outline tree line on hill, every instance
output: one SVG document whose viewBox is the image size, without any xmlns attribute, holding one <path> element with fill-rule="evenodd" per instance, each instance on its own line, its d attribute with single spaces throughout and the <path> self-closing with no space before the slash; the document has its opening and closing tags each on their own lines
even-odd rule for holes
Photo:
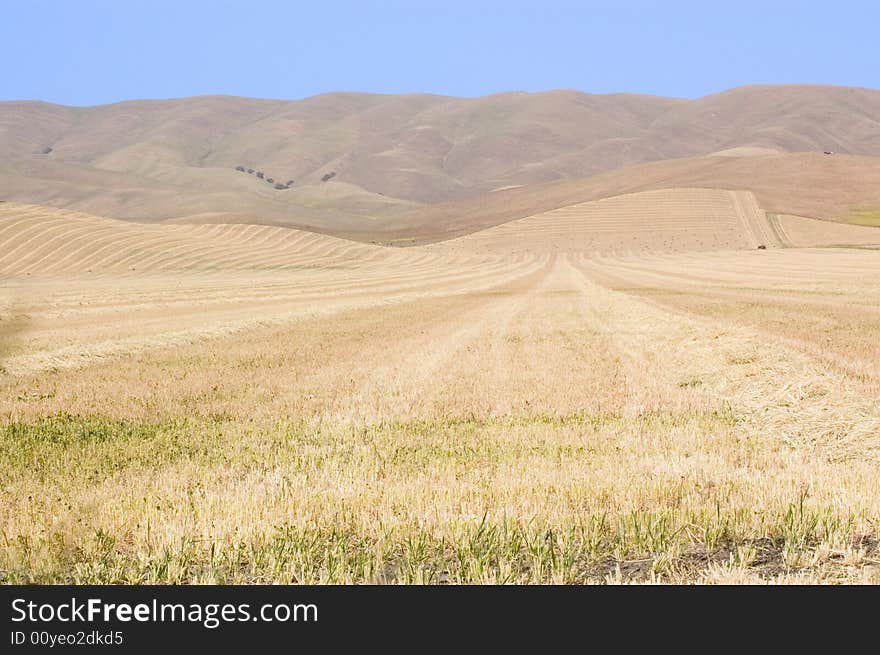
<svg viewBox="0 0 880 655">
<path fill-rule="evenodd" d="M 235 167 L 236 171 L 254 175 L 259 179 L 263 180 L 278 190 L 283 190 L 288 189 L 295 184 L 295 180 L 291 179 L 284 183 L 276 182 L 274 178 L 266 176 L 263 171 L 247 168 L 241 164 Z M 322 182 L 326 182 L 335 177 L 337 172 L 332 171 L 331 172 L 324 174 L 321 179 Z"/>
<path fill-rule="evenodd" d="M 235 171 L 244 172 L 248 174 L 254 175 L 259 179 L 263 180 L 269 184 L 274 186 L 275 189 L 280 190 L 288 189 L 295 184 L 295 180 L 291 179 L 284 183 L 276 182 L 274 178 L 266 176 L 263 171 L 256 170 L 252 168 L 247 168 L 241 165 L 235 167 Z"/>
</svg>

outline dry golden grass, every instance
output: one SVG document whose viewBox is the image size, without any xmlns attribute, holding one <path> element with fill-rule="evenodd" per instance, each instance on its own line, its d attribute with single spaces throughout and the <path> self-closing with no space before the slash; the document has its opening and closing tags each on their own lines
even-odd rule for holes
<svg viewBox="0 0 880 655">
<path fill-rule="evenodd" d="M 706 156 L 671 159 L 616 169 L 582 178 L 530 185 L 428 206 L 388 223 L 385 239 L 395 236 L 417 237 L 420 243 L 455 238 L 497 225 L 565 207 L 623 195 L 672 188 L 726 189 L 752 192 L 761 208 L 771 212 L 846 222 L 870 220 L 871 212 L 880 207 L 880 158 L 843 155 L 826 156 L 818 152 L 800 152 L 765 156 L 729 157 Z M 354 238 L 364 238 L 363 234 L 350 232 Z"/>
<path fill-rule="evenodd" d="M 801 247 L 834 246 L 843 244 L 848 245 L 859 245 L 880 248 L 880 227 L 873 227 L 866 223 L 859 225 L 849 225 L 826 221 L 782 214 L 770 216 L 771 223 L 775 228 L 786 245 Z"/>
<path fill-rule="evenodd" d="M 3 582 L 387 582 L 391 583 L 880 582 L 880 491 L 875 483 L 880 454 L 877 351 L 880 262 L 872 251 L 842 249 L 588 256 L 583 253 L 493 256 L 457 248 L 360 249 L 367 253 L 298 269 L 280 256 L 278 271 L 222 267 L 212 255 L 188 270 L 16 275 L 0 279 L 6 334 L 0 381 L 0 574 Z"/>
<path fill-rule="evenodd" d="M 774 246 L 781 245 L 751 192 L 738 192 L 721 189 L 675 188 L 628 194 L 590 202 L 575 204 L 512 221 L 430 247 L 441 251 L 488 252 L 496 254 L 562 252 L 575 253 L 642 252 L 647 250 L 667 252 L 687 252 L 755 248 L 759 245 Z"/>
</svg>

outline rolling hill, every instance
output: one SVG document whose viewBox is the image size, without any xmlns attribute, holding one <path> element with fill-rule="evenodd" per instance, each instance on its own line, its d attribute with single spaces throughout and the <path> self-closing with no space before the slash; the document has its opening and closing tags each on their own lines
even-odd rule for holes
<svg viewBox="0 0 880 655">
<path fill-rule="evenodd" d="M 231 270 L 264 271 L 311 268 L 317 261 L 323 267 L 382 257 L 384 249 L 303 231 L 260 225 L 183 225 L 139 224 L 39 206 L 3 202 L 0 206 L 0 274 L 13 275 L 83 273 L 106 273 Z"/>
<path fill-rule="evenodd" d="M 383 238 L 391 241 L 408 237 L 416 242 L 428 242 L 454 238 L 496 225 L 572 205 L 644 191 L 674 188 L 728 189 L 753 192 L 761 208 L 767 212 L 842 222 L 869 223 L 880 204 L 880 158 L 839 155 L 828 156 L 820 153 L 784 153 L 753 156 L 709 156 L 668 160 L 624 168 L 588 177 L 504 190 L 475 197 L 429 206 L 385 222 Z M 364 238 L 360 233 L 350 233 L 349 238 Z"/>
<path fill-rule="evenodd" d="M 753 190 L 764 208 L 781 213 L 845 219 L 847 212 L 878 207 L 876 156 L 880 156 L 880 90 L 796 85 L 743 87 L 693 100 L 624 94 L 592 95 L 567 90 L 538 93 L 511 92 L 476 98 L 456 98 L 422 94 L 396 95 L 334 93 L 293 101 L 211 96 L 169 100 L 141 100 L 94 107 L 68 107 L 28 101 L 0 102 L 0 199 L 42 204 L 129 220 L 258 223 L 301 228 L 360 239 L 446 238 L 562 206 L 625 193 L 675 186 Z M 294 181 L 289 189 L 275 189 L 278 181 Z"/>
</svg>

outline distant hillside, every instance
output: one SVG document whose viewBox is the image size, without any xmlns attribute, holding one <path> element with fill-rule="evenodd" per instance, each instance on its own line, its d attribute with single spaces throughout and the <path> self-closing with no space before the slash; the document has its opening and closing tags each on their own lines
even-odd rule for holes
<svg viewBox="0 0 880 655">
<path fill-rule="evenodd" d="M 686 187 L 753 191 L 761 208 L 769 212 L 872 225 L 864 217 L 880 214 L 880 158 L 839 155 L 828 156 L 820 153 L 793 153 L 742 157 L 716 156 L 675 159 L 623 168 L 588 177 L 510 189 L 426 207 L 387 222 L 385 238 L 389 240 L 417 234 L 419 243 L 453 238 L 510 221 L 576 204 L 640 191 Z M 362 238 L 356 233 L 350 233 L 349 238 Z"/>
<path fill-rule="evenodd" d="M 880 91 L 826 86 L 746 86 L 692 101 L 627 94 L 591 95 L 573 91 L 498 94 L 479 98 L 457 98 L 429 95 L 326 94 L 297 101 L 266 100 L 216 96 L 154 101 L 134 101 L 94 107 L 69 107 L 26 101 L 0 103 L 0 198 L 57 206 L 138 221 L 200 219 L 268 223 L 359 235 L 387 232 L 422 211 L 421 206 L 473 198 L 502 188 L 546 184 L 654 161 L 727 153 L 733 155 L 809 151 L 880 157 Z M 276 183 L 293 181 L 290 189 L 276 189 Z"/>
</svg>

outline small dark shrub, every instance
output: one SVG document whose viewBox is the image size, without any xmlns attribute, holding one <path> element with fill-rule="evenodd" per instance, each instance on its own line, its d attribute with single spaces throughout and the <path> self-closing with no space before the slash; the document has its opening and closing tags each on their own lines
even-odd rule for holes
<svg viewBox="0 0 880 655">
<path fill-rule="evenodd" d="M 336 175 L 335 171 L 331 171 L 331 172 L 324 175 L 321 179 L 322 182 L 326 182 L 336 176 Z"/>
</svg>

